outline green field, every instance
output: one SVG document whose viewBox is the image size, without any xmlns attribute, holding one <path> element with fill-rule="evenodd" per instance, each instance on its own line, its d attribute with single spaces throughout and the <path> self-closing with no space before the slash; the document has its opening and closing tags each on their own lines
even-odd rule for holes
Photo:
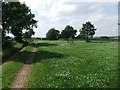
<svg viewBox="0 0 120 90">
<path fill-rule="evenodd" d="M 75 41 L 73 45 L 67 44 L 66 41 L 38 41 L 38 43 L 36 46 L 38 51 L 37 52 L 35 57 L 31 74 L 29 76 L 29 82 L 26 86 L 26 87 L 31 88 L 64 88 L 89 87 L 98 87 L 105 88 L 109 87 L 109 88 L 113 87 L 117 87 L 118 81 L 118 43 L 116 42 L 99 42 L 101 41 L 89 42 L 89 43 L 82 41 Z"/>
<path fill-rule="evenodd" d="M 75 41 L 72 45 L 68 43 L 65 41 L 43 41 L 35 40 L 31 46 L 26 47 L 26 52 L 21 53 L 20 55 L 13 59 L 8 63 L 2 67 L 3 77 L 3 88 L 9 87 L 10 83 L 14 80 L 16 74 L 21 67 L 28 56 L 32 49 L 32 47 L 36 47 L 37 51 L 34 59 L 33 66 L 28 78 L 28 82 L 26 86 L 26 88 L 87 88 L 91 87 L 108 88 L 114 88 L 118 87 L 118 42 L 97 41 L 90 42 L 80 41 Z"/>
</svg>

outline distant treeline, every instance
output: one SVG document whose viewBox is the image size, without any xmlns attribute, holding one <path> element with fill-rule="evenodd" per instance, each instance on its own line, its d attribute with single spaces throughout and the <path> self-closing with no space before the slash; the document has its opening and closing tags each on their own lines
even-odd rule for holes
<svg viewBox="0 0 120 90">
<path fill-rule="evenodd" d="M 46 34 L 46 39 L 50 40 L 54 40 L 63 39 L 67 40 L 71 38 L 71 39 L 75 38 L 79 38 L 84 39 L 88 42 L 93 38 L 93 34 L 94 35 L 96 30 L 98 30 L 94 27 L 94 23 L 93 25 L 90 21 L 88 21 L 84 24 L 82 24 L 82 26 L 79 30 L 80 34 L 77 36 L 76 37 L 77 30 L 73 28 L 73 26 L 68 25 L 60 32 L 61 31 L 54 29 L 56 28 L 51 28 Z"/>
<path fill-rule="evenodd" d="M 120 37 L 116 36 L 110 37 L 112 36 L 100 36 L 98 37 L 93 37 L 92 40 L 108 40 L 106 41 L 111 40 L 116 40 L 114 41 L 118 40 L 119 37 L 120 39 Z M 42 37 L 35 37 L 31 39 L 42 40 L 48 40 L 45 36 L 44 38 Z M 76 40 L 86 40 L 84 38 L 76 37 L 73 38 Z M 60 38 L 60 39 L 57 40 L 64 40 Z"/>
</svg>

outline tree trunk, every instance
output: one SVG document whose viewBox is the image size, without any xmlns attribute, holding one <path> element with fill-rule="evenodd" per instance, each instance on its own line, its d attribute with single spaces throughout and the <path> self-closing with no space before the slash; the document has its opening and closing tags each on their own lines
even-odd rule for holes
<svg viewBox="0 0 120 90">
<path fill-rule="evenodd" d="M 87 34 L 86 38 L 86 42 L 89 42 L 89 38 Z"/>
</svg>

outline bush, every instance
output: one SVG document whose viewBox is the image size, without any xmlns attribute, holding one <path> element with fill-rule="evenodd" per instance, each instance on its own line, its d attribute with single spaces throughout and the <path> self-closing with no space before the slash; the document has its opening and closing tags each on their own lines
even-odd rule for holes
<svg viewBox="0 0 120 90">
<path fill-rule="evenodd" d="M 9 58 L 13 53 L 15 53 L 20 50 L 23 46 L 23 44 L 15 42 L 16 41 L 5 40 L 5 38 L 2 42 L 2 46 L 3 44 L 2 49 L 3 49 L 2 52 L 2 58 L 3 60 Z M 5 61 L 3 61 L 3 62 L 4 62 Z"/>
<path fill-rule="evenodd" d="M 2 49 L 6 49 L 12 47 L 13 43 L 9 40 L 3 39 L 2 42 Z"/>
<path fill-rule="evenodd" d="M 107 36 L 101 36 L 100 39 L 104 40 L 108 40 L 111 39 Z"/>
</svg>

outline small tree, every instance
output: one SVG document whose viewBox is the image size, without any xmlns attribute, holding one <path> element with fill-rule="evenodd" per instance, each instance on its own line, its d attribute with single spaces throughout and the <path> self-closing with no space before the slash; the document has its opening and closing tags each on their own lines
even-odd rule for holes
<svg viewBox="0 0 120 90">
<path fill-rule="evenodd" d="M 66 39 L 70 38 L 74 38 L 76 34 L 77 30 L 73 30 L 75 29 L 71 26 L 69 25 L 67 25 L 63 31 L 62 29 L 61 36 L 61 37 Z"/>
<path fill-rule="evenodd" d="M 67 25 L 64 30 L 62 30 L 61 34 L 61 38 L 63 38 L 67 40 L 67 43 L 73 44 L 74 43 L 74 39 L 73 38 L 75 37 L 77 30 L 73 30 L 75 29 L 71 26 L 69 25 Z"/>
<path fill-rule="evenodd" d="M 59 34 L 60 32 L 59 31 L 54 29 L 55 28 L 52 28 L 47 32 L 46 37 L 47 39 L 52 40 L 58 40 L 59 38 Z"/>
<path fill-rule="evenodd" d="M 91 39 L 95 33 L 95 29 L 96 30 L 93 24 L 90 24 L 92 23 L 88 21 L 88 23 L 87 21 L 84 25 L 83 23 L 81 30 L 80 28 L 80 34 L 85 37 L 86 41 L 89 42 L 90 41 L 90 37 Z"/>
</svg>

